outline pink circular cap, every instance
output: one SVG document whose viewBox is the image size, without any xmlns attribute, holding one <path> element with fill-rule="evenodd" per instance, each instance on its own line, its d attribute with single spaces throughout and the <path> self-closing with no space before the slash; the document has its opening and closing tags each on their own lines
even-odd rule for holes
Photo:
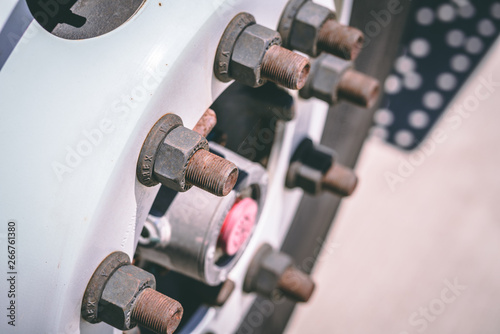
<svg viewBox="0 0 500 334">
<path fill-rule="evenodd" d="M 250 198 L 246 198 L 234 204 L 234 205 L 227 215 L 224 222 L 219 236 L 218 243 L 226 254 L 230 256 L 235 255 L 241 247 L 246 241 L 250 235 L 255 224 L 258 210 L 258 205 L 256 201 Z"/>
</svg>

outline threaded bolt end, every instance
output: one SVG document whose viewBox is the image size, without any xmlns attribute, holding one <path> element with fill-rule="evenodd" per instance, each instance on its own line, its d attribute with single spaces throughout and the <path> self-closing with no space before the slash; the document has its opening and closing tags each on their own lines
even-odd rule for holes
<svg viewBox="0 0 500 334">
<path fill-rule="evenodd" d="M 146 288 L 138 295 L 131 312 L 131 318 L 139 324 L 157 333 L 164 334 L 172 334 L 176 329 L 180 323 L 183 313 L 183 309 L 180 303 L 150 288 Z"/>
<path fill-rule="evenodd" d="M 296 301 L 301 302 L 307 302 L 310 298 L 315 288 L 315 284 L 310 277 L 310 276 L 303 272 L 292 266 L 284 272 L 280 279 L 278 283 L 278 288 L 288 297 Z"/>
<path fill-rule="evenodd" d="M 233 163 L 206 150 L 202 149 L 196 152 L 191 158 L 188 164 L 186 172 L 186 181 L 217 196 L 224 196 L 228 195 L 235 185 L 238 177 L 238 169 Z"/>
<path fill-rule="evenodd" d="M 322 188 L 340 196 L 350 196 L 355 190 L 358 184 L 358 179 L 354 171 L 349 168 L 342 165 L 335 163 L 330 169 L 323 178 L 322 183 Z"/>
<path fill-rule="evenodd" d="M 355 60 L 363 48 L 364 38 L 364 34 L 359 30 L 349 26 L 345 26 L 339 23 L 335 19 L 330 19 L 324 24 L 319 33 L 318 44 L 318 48 L 326 52 L 347 60 Z"/>
<path fill-rule="evenodd" d="M 262 63 L 261 74 L 263 78 L 290 89 L 298 90 L 303 88 L 307 80 L 310 70 L 310 64 L 309 59 L 289 50 L 277 45 L 272 45 L 265 54 Z"/>
<path fill-rule="evenodd" d="M 380 83 L 376 79 L 351 69 L 351 70 L 346 71 L 342 77 L 338 87 L 338 95 L 339 99 L 343 99 L 356 104 L 362 107 L 368 108 L 372 108 L 378 100 L 380 91 Z"/>
</svg>

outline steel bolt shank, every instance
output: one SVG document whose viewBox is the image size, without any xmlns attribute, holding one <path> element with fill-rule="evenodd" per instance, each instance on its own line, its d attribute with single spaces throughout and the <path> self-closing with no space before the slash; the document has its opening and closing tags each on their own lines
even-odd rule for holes
<svg viewBox="0 0 500 334">
<path fill-rule="evenodd" d="M 337 89 L 339 99 L 343 99 L 356 104 L 362 107 L 368 108 L 372 108 L 378 100 L 380 91 L 380 85 L 378 80 L 351 69 L 344 73 Z"/>
<path fill-rule="evenodd" d="M 318 45 L 319 49 L 347 60 L 352 60 L 356 59 L 362 49 L 364 41 L 364 34 L 359 30 L 349 26 L 344 26 L 335 20 L 331 19 L 326 21 L 319 32 Z"/>
<path fill-rule="evenodd" d="M 192 130 L 198 133 L 203 137 L 207 137 L 209 134 L 217 124 L 217 117 L 214 111 L 210 109 L 208 109 L 202 116 L 196 125 Z"/>
<path fill-rule="evenodd" d="M 220 196 L 227 196 L 234 187 L 238 178 L 238 169 L 233 163 L 206 150 L 202 149 L 196 152 L 191 158 L 188 163 L 186 171 L 186 181 L 215 195 Z"/>
<path fill-rule="evenodd" d="M 278 288 L 288 297 L 293 300 L 300 302 L 307 302 L 310 298 L 315 288 L 315 284 L 307 274 L 297 269 L 293 265 L 284 272 L 280 279 L 278 283 Z"/>
<path fill-rule="evenodd" d="M 132 309 L 131 314 L 132 319 L 141 325 L 159 334 L 170 334 L 174 332 L 180 323 L 183 313 L 183 309 L 180 303 L 150 288 L 145 288 L 138 296 Z"/>
<path fill-rule="evenodd" d="M 358 183 L 358 179 L 354 172 L 351 169 L 336 163 L 328 170 L 322 181 L 322 188 L 336 194 L 340 196 L 349 196 L 353 193 L 356 188 Z"/>
<path fill-rule="evenodd" d="M 272 45 L 265 54 L 262 63 L 262 77 L 289 89 L 298 90 L 304 87 L 310 70 L 310 63 L 308 59 L 296 53 L 277 45 Z"/>
</svg>

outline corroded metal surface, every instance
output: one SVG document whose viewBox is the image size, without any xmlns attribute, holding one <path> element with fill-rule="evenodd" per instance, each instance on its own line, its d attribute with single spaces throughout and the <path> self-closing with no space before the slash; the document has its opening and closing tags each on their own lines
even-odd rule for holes
<svg viewBox="0 0 500 334">
<path fill-rule="evenodd" d="M 256 23 L 254 17 L 247 13 L 239 13 L 231 22 L 226 29 L 219 44 L 215 60 L 214 69 L 216 77 L 221 81 L 227 82 L 233 79 L 252 87 L 259 87 L 265 84 L 267 80 L 278 84 L 290 89 L 301 89 L 305 83 L 309 72 L 310 65 L 308 59 L 281 47 L 282 41 L 279 33 Z"/>
<path fill-rule="evenodd" d="M 190 158 L 186 171 L 186 181 L 213 194 L 220 196 L 226 196 L 234 187 L 238 178 L 238 168 L 231 162 L 205 150 L 199 150 Z"/>
<path fill-rule="evenodd" d="M 193 129 L 193 131 L 194 131 L 198 133 L 203 137 L 207 137 L 209 134 L 217 124 L 217 117 L 214 111 L 210 109 L 208 109 L 203 115 L 197 123 Z"/>
<path fill-rule="evenodd" d="M 181 192 L 187 191 L 194 185 L 219 196 L 225 196 L 233 189 L 238 177 L 238 169 L 234 164 L 218 156 L 208 152 L 208 143 L 204 136 L 197 132 L 184 127 L 182 121 L 177 115 L 167 114 L 158 121 L 148 135 L 141 150 L 137 165 L 137 178 L 143 185 L 151 187 L 160 183 L 174 190 Z M 213 112 L 207 112 L 197 131 L 205 132 L 210 130 L 215 121 Z"/>
<path fill-rule="evenodd" d="M 300 302 L 308 302 L 313 293 L 315 288 L 315 284 L 312 280 L 310 276 L 303 272 L 293 266 L 288 268 L 287 268 L 280 278 L 278 285 L 279 289 L 288 297 L 293 300 Z"/>
<path fill-rule="evenodd" d="M 296 302 L 307 302 L 310 298 L 314 290 L 315 285 L 311 278 L 306 274 L 294 267 L 292 258 L 287 254 L 274 250 L 269 244 L 264 244 L 256 253 L 248 269 L 245 279 L 243 288 L 245 292 L 256 292 L 263 296 L 270 297 L 278 290 L 290 299 Z"/>
<path fill-rule="evenodd" d="M 345 72 L 339 83 L 338 90 L 338 94 L 339 98 L 366 108 L 372 108 L 379 99 L 380 91 L 380 82 L 374 78 L 352 69 Z"/>
<path fill-rule="evenodd" d="M 99 309 L 98 305 L 105 286 L 109 278 L 116 270 L 122 266 L 130 264 L 130 260 L 128 255 L 122 252 L 114 252 L 104 259 L 103 261 L 96 270 L 93 275 L 87 286 L 82 302 L 81 312 L 83 319 L 91 323 L 99 323 L 101 320 L 98 313 Z"/>
<path fill-rule="evenodd" d="M 172 334 L 178 327 L 181 321 L 183 313 L 183 309 L 180 303 L 175 300 L 164 295 L 150 288 L 147 288 L 140 293 L 131 312 L 131 317 L 143 326 L 159 334 Z"/>
<path fill-rule="evenodd" d="M 310 70 L 310 63 L 308 59 L 298 54 L 276 45 L 270 48 L 265 54 L 262 63 L 262 76 L 268 80 L 290 89 L 297 90 L 303 88 L 307 80 Z"/>
<path fill-rule="evenodd" d="M 318 47 L 321 50 L 342 58 L 349 60 L 355 60 L 358 56 L 362 49 L 364 41 L 364 34 L 358 29 L 349 26 L 345 26 L 339 23 L 335 20 L 328 20 L 322 27 L 319 32 Z"/>
<path fill-rule="evenodd" d="M 180 303 L 154 290 L 156 283 L 153 275 L 136 266 L 131 265 L 128 255 L 122 252 L 113 252 L 99 266 L 89 282 L 82 301 L 82 318 L 91 323 L 98 323 L 103 321 L 121 330 L 129 330 L 139 324 L 157 333 L 168 334 L 173 333 L 179 324 L 183 313 L 183 309 Z"/>
</svg>

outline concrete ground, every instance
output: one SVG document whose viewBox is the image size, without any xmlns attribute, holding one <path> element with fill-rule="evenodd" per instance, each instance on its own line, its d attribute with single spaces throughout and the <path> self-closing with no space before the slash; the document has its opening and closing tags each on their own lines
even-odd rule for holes
<svg viewBox="0 0 500 334">
<path fill-rule="evenodd" d="M 323 254 L 314 273 L 317 289 L 311 302 L 298 308 L 286 334 L 311 333 L 366 334 L 500 334 L 500 86 L 486 99 L 481 84 L 492 75 L 493 80 L 500 83 L 500 48 L 496 47 L 455 101 L 425 144 L 426 150 L 415 154 L 404 153 L 374 138 L 368 140 L 357 167 L 361 182 L 355 196 L 345 201 Z M 461 114 L 459 106 L 464 105 L 473 111 Z M 473 108 L 478 92 L 482 99 L 477 108 Z"/>
</svg>

